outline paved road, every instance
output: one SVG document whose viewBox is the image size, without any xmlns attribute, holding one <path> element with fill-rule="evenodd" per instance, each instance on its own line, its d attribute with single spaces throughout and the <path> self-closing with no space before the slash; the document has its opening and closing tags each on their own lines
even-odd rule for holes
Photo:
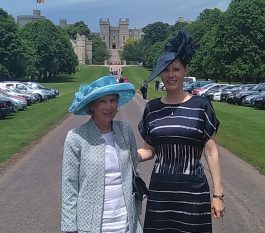
<svg viewBox="0 0 265 233">
<path fill-rule="evenodd" d="M 60 124 L 46 135 L 34 146 L 30 149 L 24 157 L 3 175 L 0 178 L 0 208 L 1 212 L 0 223 L 0 233 L 60 233 L 60 189 L 61 183 L 60 179 L 63 143 L 66 133 L 68 130 L 79 125 L 87 120 L 87 117 L 79 117 L 71 115 Z M 259 173 L 253 168 L 224 149 L 220 148 L 226 204 L 226 213 L 223 221 L 214 221 L 214 233 L 265 233 L 265 177 Z M 145 103 L 143 99 L 138 96 L 127 105 L 120 108 L 117 118 L 128 121 L 133 127 L 135 133 L 138 146 L 143 144 L 136 127 L 141 115 Z M 153 161 L 142 164 L 143 177 L 148 183 Z"/>
</svg>

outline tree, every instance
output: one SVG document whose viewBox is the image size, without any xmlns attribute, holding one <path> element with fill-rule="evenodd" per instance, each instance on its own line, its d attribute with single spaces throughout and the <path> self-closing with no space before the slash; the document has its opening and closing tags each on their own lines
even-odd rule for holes
<svg viewBox="0 0 265 233">
<path fill-rule="evenodd" d="M 249 81 L 257 81 L 261 79 L 265 80 L 264 70 L 261 65 L 264 64 L 265 56 L 265 4 L 264 0 L 234 0 L 230 4 L 226 13 L 226 18 L 224 22 L 228 22 L 225 24 L 221 24 L 217 33 L 218 34 L 217 41 L 217 45 L 223 52 L 223 61 L 226 72 L 232 79 L 244 82 Z"/>
<path fill-rule="evenodd" d="M 144 42 L 145 46 L 150 46 L 158 42 L 164 41 L 168 36 L 168 34 L 169 24 L 160 22 L 156 22 L 152 24 L 149 24 L 145 27 L 143 29 L 144 35 L 143 40 L 143 44 Z"/>
<path fill-rule="evenodd" d="M 38 72 L 38 80 L 44 80 L 50 78 L 61 72 L 73 73 L 77 64 L 77 59 L 74 53 L 73 48 L 70 42 L 70 38 L 64 34 L 60 28 L 54 25 L 51 21 L 47 20 L 38 20 L 30 23 L 23 27 L 21 31 L 21 37 L 25 40 L 27 45 L 32 48 L 36 56 L 35 63 L 36 68 Z"/>
<path fill-rule="evenodd" d="M 144 58 L 144 54 L 143 45 L 141 40 L 137 40 L 132 38 L 129 38 L 126 42 L 124 46 L 124 49 L 122 54 L 123 58 L 129 62 L 131 61 L 134 62 L 139 62 L 137 63 L 143 62 Z"/>
<path fill-rule="evenodd" d="M 78 34 L 80 35 L 84 35 L 89 39 L 91 39 L 91 35 L 90 30 L 87 26 L 83 21 L 78 21 L 80 22 L 77 22 L 71 25 L 66 26 L 65 29 L 67 33 L 70 37 L 72 39 L 76 39 L 76 35 Z"/>
<path fill-rule="evenodd" d="M 92 35 L 92 45 L 93 43 L 92 50 L 92 60 L 93 64 L 103 64 L 105 60 L 108 60 L 110 56 L 110 55 L 107 49 L 106 45 L 98 36 Z"/>
<path fill-rule="evenodd" d="M 25 68 L 24 64 L 25 58 L 23 49 L 22 42 L 18 35 L 18 28 L 13 18 L 9 16 L 7 12 L 0 8 L 0 36 L 1 40 L 0 45 L 0 79 L 16 79 L 23 76 L 25 72 Z"/>
</svg>

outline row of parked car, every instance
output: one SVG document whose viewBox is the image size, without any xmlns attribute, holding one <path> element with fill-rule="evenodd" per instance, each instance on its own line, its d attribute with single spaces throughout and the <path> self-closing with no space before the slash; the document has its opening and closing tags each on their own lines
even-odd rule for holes
<svg viewBox="0 0 265 233">
<path fill-rule="evenodd" d="M 19 111 L 17 110 L 23 110 L 27 108 L 27 106 L 44 101 L 51 98 L 54 98 L 59 95 L 59 91 L 57 89 L 44 87 L 44 86 L 36 82 L 28 82 L 8 81 L 0 82 L 0 119 L 4 119 L 6 115 Z"/>
<path fill-rule="evenodd" d="M 199 95 L 208 98 L 209 100 L 220 101 L 235 104 L 247 106 L 253 106 L 258 108 L 265 109 L 265 83 L 253 84 L 225 84 L 215 83 L 211 81 L 204 81 L 204 85 L 198 88 L 191 88 L 190 85 L 196 86 L 196 83 L 190 84 L 184 87 L 184 91 L 185 90 L 195 95 Z M 201 80 L 196 82 L 202 82 Z"/>
</svg>

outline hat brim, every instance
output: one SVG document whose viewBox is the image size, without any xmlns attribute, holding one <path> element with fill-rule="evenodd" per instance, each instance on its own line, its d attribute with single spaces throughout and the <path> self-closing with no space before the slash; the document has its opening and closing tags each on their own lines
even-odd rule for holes
<svg viewBox="0 0 265 233">
<path fill-rule="evenodd" d="M 148 79 L 146 80 L 149 82 L 156 78 L 159 74 L 171 64 L 176 58 L 176 53 L 174 52 L 170 52 L 166 51 L 162 53 L 158 59 L 155 67 L 151 73 Z"/>
<path fill-rule="evenodd" d="M 109 85 L 97 88 L 87 95 L 76 107 L 74 112 L 72 112 L 76 115 L 87 115 L 92 113 L 89 110 L 88 104 L 94 101 L 95 100 L 108 95 L 116 94 L 120 97 L 118 97 L 117 105 L 118 107 L 123 105 L 130 101 L 135 95 L 135 90 L 134 86 L 130 83 L 119 83 L 121 84 L 117 84 Z"/>
</svg>

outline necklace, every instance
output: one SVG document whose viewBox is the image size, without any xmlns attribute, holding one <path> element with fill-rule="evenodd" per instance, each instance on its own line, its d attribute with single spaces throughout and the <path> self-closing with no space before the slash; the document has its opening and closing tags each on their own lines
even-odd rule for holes
<svg viewBox="0 0 265 233">
<path fill-rule="evenodd" d="M 186 102 L 188 99 L 189 97 L 190 99 L 190 95 L 186 94 L 188 95 L 185 95 L 179 103 L 175 104 L 171 107 L 171 114 L 169 115 L 173 116 L 174 114 L 174 112 L 176 108 L 177 107 L 182 103 Z M 168 101 L 166 100 L 166 102 L 170 102 Z"/>
<path fill-rule="evenodd" d="M 179 107 L 179 104 L 175 104 L 172 108 L 171 106 L 171 116 L 175 115 L 174 114 L 175 109 L 178 105 Z"/>
</svg>

